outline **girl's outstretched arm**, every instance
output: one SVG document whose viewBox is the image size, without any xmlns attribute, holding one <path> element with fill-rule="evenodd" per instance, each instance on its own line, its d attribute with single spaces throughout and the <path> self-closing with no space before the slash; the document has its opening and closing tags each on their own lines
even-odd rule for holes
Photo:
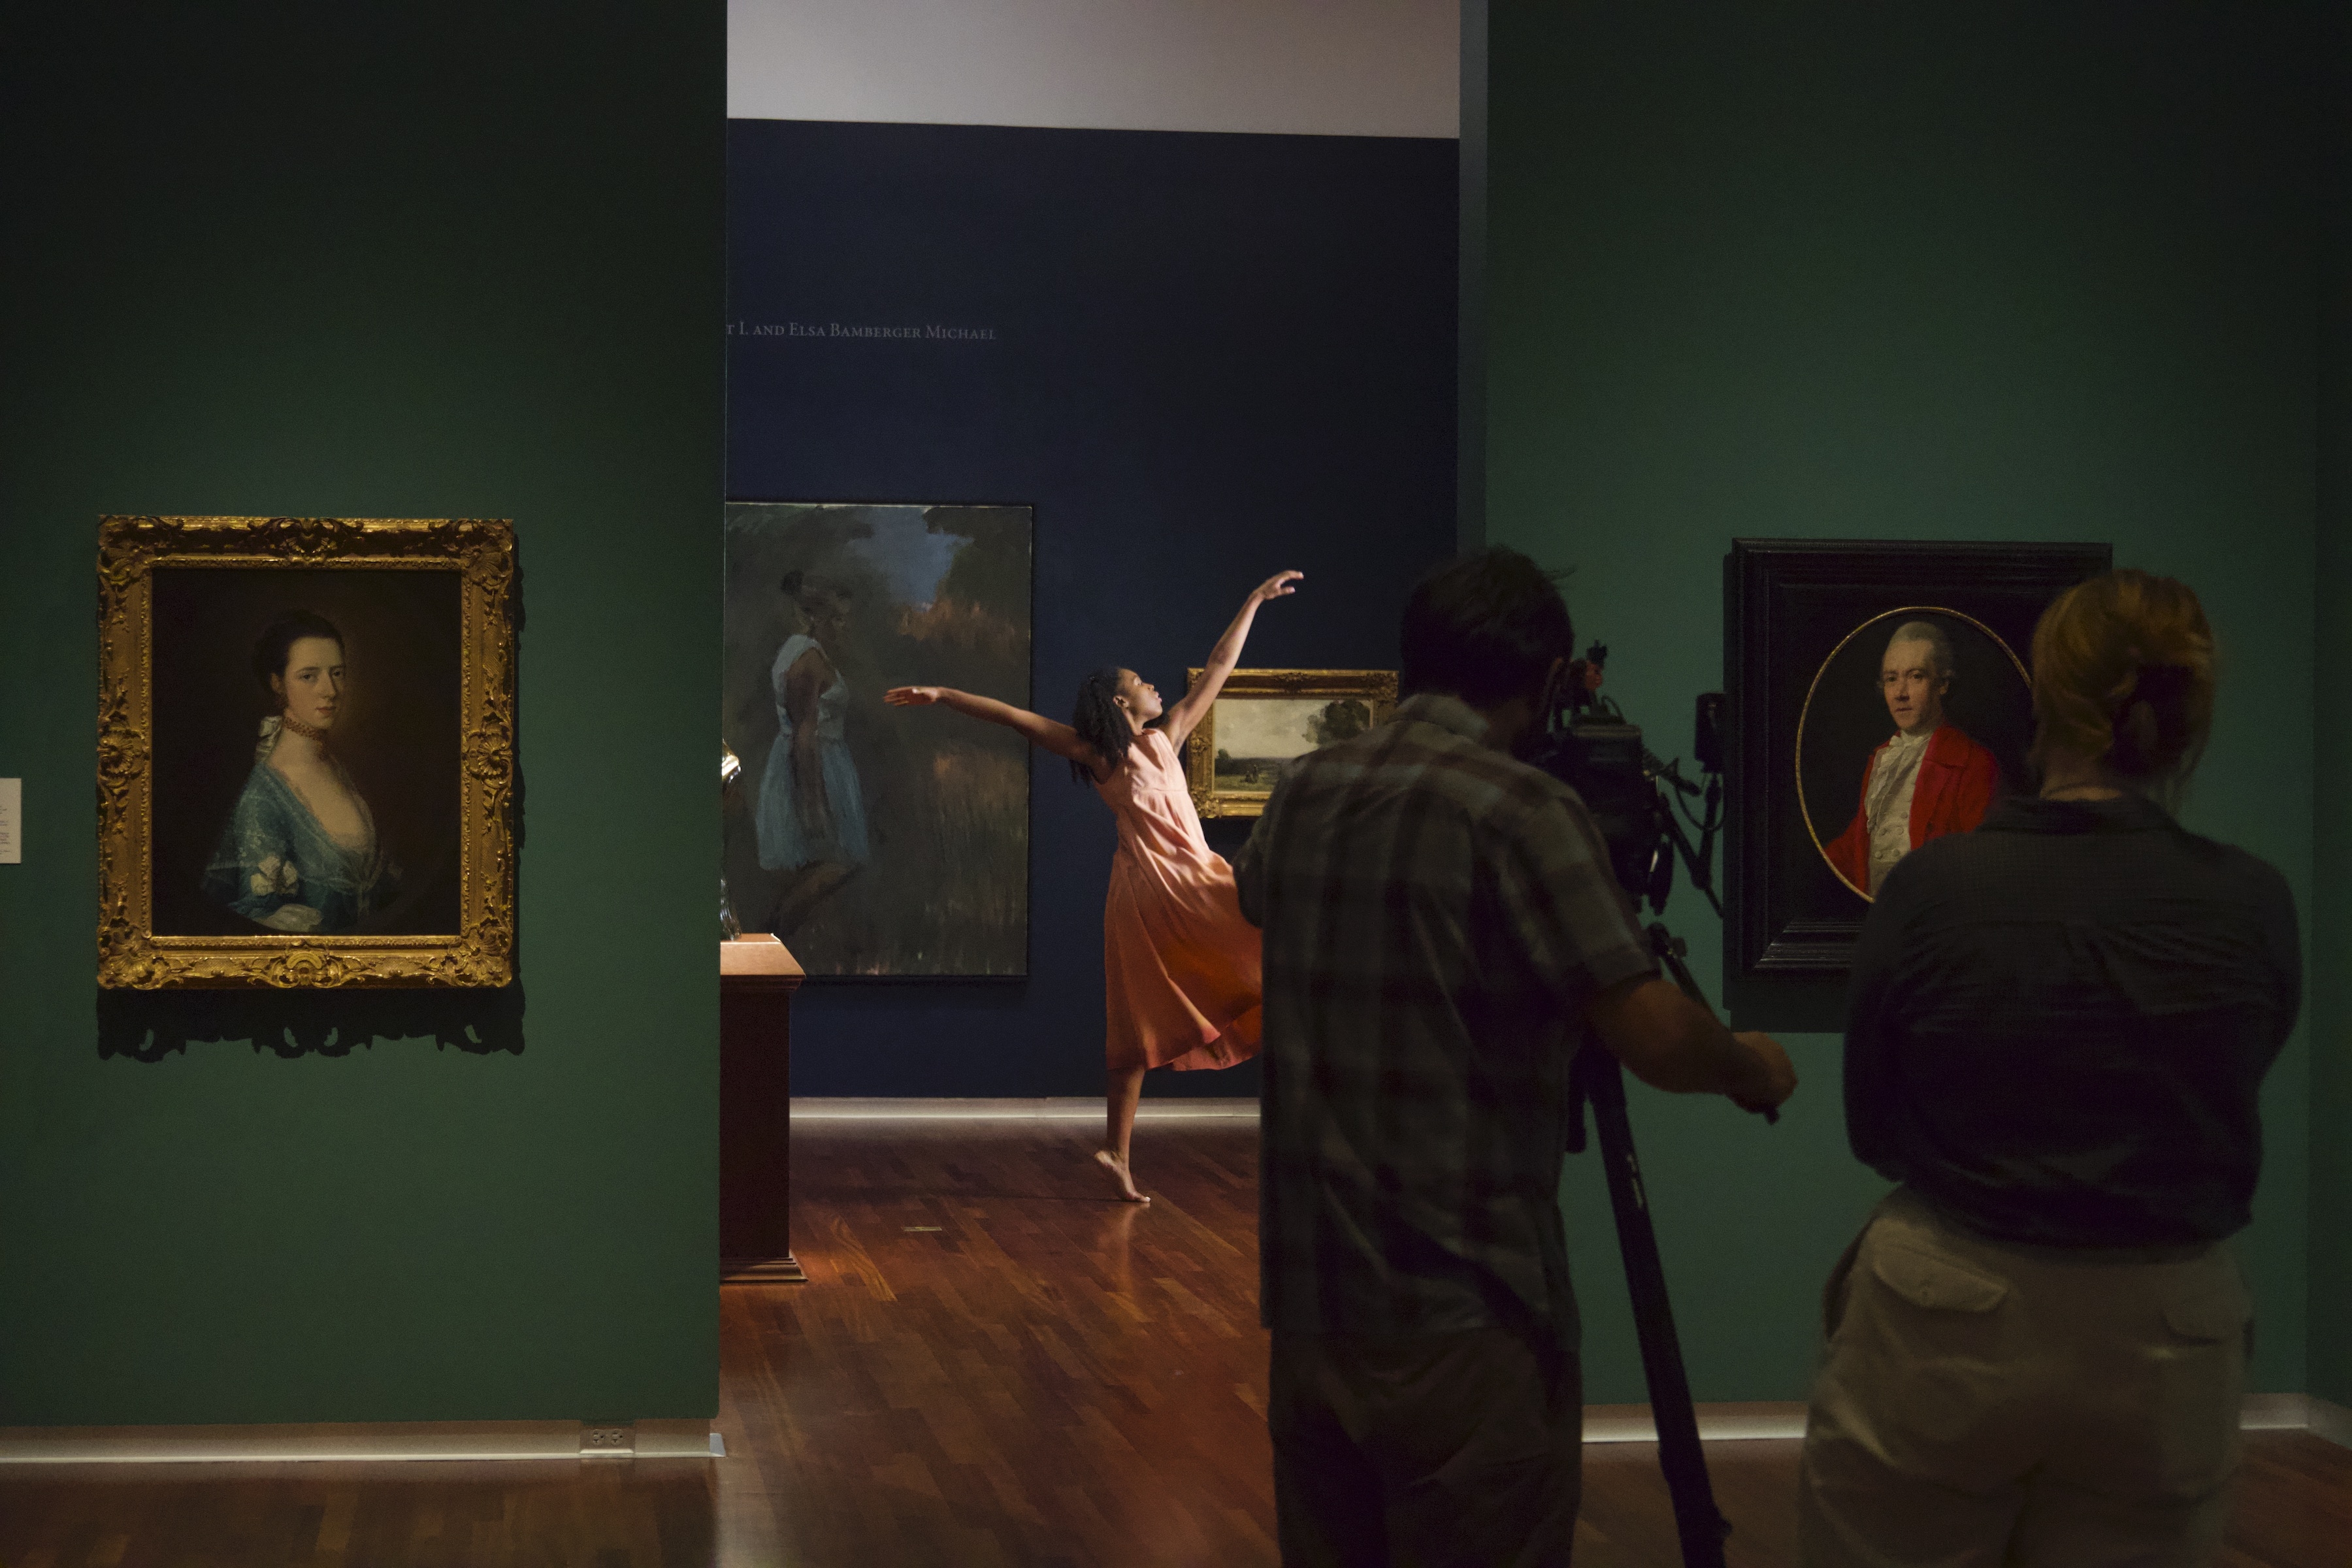
<svg viewBox="0 0 2352 1568">
<path fill-rule="evenodd" d="M 1013 730 L 1040 747 L 1101 774 L 1100 758 L 1069 726 L 998 700 L 944 687 L 914 686 L 890 689 L 885 694 L 885 703 L 895 706 L 944 705 L 967 715 Z"/>
<path fill-rule="evenodd" d="M 1259 605 L 1273 598 L 1290 595 L 1295 583 L 1303 580 L 1303 573 L 1291 570 L 1277 573 L 1252 591 L 1238 614 L 1211 651 L 1199 683 L 1168 709 L 1160 729 L 1179 749 L 1210 708 L 1238 662 Z"/>
</svg>

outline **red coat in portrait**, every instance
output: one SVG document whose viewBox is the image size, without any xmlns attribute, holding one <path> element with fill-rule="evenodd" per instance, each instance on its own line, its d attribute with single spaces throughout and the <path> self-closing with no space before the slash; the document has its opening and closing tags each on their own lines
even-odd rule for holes
<svg viewBox="0 0 2352 1568">
<path fill-rule="evenodd" d="M 1939 725 L 1930 737 L 1916 780 L 1909 819 L 1910 847 L 1916 848 L 1930 838 L 1975 829 L 2000 792 L 2000 768 L 1992 753 L 1949 722 Z M 1870 847 L 1866 807 L 1870 778 L 1879 756 L 1892 742 L 1891 739 L 1874 752 L 1864 771 L 1862 797 L 1851 824 L 1825 850 L 1832 864 L 1858 889 L 1867 891 Z"/>
</svg>

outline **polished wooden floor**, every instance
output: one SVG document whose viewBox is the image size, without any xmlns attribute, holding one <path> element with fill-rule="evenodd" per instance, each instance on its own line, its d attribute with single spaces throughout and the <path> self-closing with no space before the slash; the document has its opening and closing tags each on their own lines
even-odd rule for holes
<svg viewBox="0 0 2352 1568">
<path fill-rule="evenodd" d="M 1083 1121 L 803 1121 L 795 1128 L 795 1243 L 810 1283 L 723 1290 L 723 1461 L 31 1468 L 0 1469 L 0 1568 L 266 1568 L 278 1564 L 700 1568 L 704 1565 L 1180 1564 L 1236 1568 L 1276 1562 L 1263 1405 L 1265 1341 L 1254 1320 L 1255 1126 L 1235 1121 L 1147 1121 L 1138 1133 L 1138 1175 L 1157 1200 L 1143 1211 L 1110 1202 L 1087 1157 L 1095 1129 Z M 2346 1568 L 2352 1563 L 2352 1453 L 2300 1433 L 2252 1439 L 2226 1568 Z M 1647 1446 L 1589 1447 L 1581 1568 L 1671 1568 L 1678 1563 L 1664 1489 Z M 1712 1445 L 1709 1457 L 1738 1568 L 1792 1565 L 1794 1443 Z"/>
</svg>

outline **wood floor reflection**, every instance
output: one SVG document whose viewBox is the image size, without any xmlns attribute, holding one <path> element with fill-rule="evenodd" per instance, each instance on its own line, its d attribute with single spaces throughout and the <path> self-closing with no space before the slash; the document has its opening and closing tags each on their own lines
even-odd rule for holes
<svg viewBox="0 0 2352 1568">
<path fill-rule="evenodd" d="M 0 1470 L 0 1563 L 6 1568 L 258 1568 L 278 1564 L 656 1568 L 971 1564 L 1267 1565 L 1276 1561 L 1263 1406 L 1265 1343 L 1255 1312 L 1255 1126 L 1245 1120 L 1146 1121 L 1137 1134 L 1138 1176 L 1157 1200 L 1144 1210 L 1114 1203 L 1087 1156 L 1096 1129 L 1086 1121 L 802 1121 L 795 1127 L 795 1241 L 807 1285 L 730 1287 L 721 1292 L 725 1461 L 101 1468 Z M 2301 1433 L 2253 1437 L 2224 1568 L 2347 1568 L 2352 1552 L 2352 1453 Z M 1648 1446 L 1589 1447 L 1580 1568 L 1673 1568 L 1678 1562 L 1664 1492 Z M 1711 1445 L 1734 1568 L 1793 1566 L 1793 1441 Z"/>
<path fill-rule="evenodd" d="M 723 1483 L 719 1534 L 730 1562 L 1002 1564 L 1241 1564 L 1275 1562 L 1268 1447 L 1263 1423 L 1265 1339 L 1255 1321 L 1255 1128 L 1249 1121 L 1144 1121 L 1135 1142 L 1139 1179 L 1155 1197 L 1147 1208 L 1117 1202 L 1089 1155 L 1099 1124 L 804 1121 L 795 1126 L 794 1240 L 809 1285 L 730 1289 L 723 1295 L 724 1397 L 719 1428 L 758 1479 Z"/>
</svg>

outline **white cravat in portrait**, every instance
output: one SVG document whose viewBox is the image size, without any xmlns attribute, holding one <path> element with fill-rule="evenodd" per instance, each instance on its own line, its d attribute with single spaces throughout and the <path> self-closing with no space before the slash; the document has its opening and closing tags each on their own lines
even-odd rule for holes
<svg viewBox="0 0 2352 1568">
<path fill-rule="evenodd" d="M 1866 820 L 1870 839 L 1868 889 L 1874 897 L 1889 869 L 1910 850 L 1910 814 L 1918 772 L 1932 730 L 1914 735 L 1898 734 L 1875 756 L 1866 794 Z"/>
</svg>

